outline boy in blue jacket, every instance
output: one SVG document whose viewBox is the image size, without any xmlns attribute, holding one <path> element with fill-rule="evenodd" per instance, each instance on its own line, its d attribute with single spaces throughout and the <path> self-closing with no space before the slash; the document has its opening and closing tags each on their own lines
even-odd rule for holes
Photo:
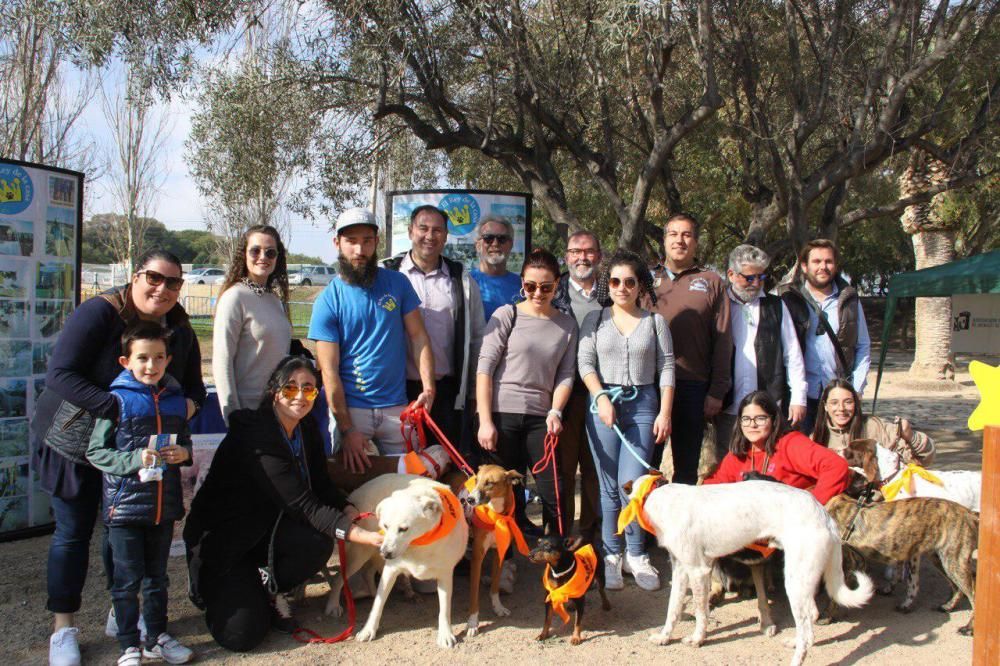
<svg viewBox="0 0 1000 666">
<path fill-rule="evenodd" d="M 187 405 L 179 383 L 165 371 L 170 359 L 166 349 L 170 331 L 157 322 L 141 321 L 125 330 L 122 340 L 123 356 L 118 359 L 124 369 L 110 386 L 118 404 L 118 422 L 98 418 L 88 447 L 87 459 L 103 473 L 103 513 L 114 562 L 114 576 L 111 588 L 113 606 L 118 628 L 117 636 L 122 652 L 118 666 L 139 666 L 143 656 L 177 664 L 189 662 L 194 653 L 166 632 L 168 587 L 167 564 L 175 523 L 184 513 L 178 464 L 190 463 L 190 437 L 186 419 Z M 141 645 L 138 623 L 140 611 L 138 595 L 141 586 L 143 596 L 142 611 L 147 631 L 145 646 Z"/>
</svg>

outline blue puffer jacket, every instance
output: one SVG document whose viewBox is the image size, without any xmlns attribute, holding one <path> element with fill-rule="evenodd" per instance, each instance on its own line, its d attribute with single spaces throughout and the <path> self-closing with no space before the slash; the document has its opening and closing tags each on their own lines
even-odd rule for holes
<svg viewBox="0 0 1000 666">
<path fill-rule="evenodd" d="M 190 447 L 190 438 L 186 418 L 187 410 L 186 401 L 179 383 L 169 375 L 165 375 L 159 387 L 148 386 L 136 380 L 128 370 L 124 370 L 111 384 L 111 392 L 119 402 L 119 418 L 115 436 L 115 448 L 120 451 L 131 451 L 148 447 L 151 436 L 162 434 L 178 434 L 176 444 Z M 175 521 L 183 517 L 184 511 L 179 469 L 177 465 L 167 465 L 160 482 L 142 482 L 137 473 L 126 477 L 103 474 L 104 502 L 104 517 L 106 525 L 154 525 L 166 521 Z"/>
</svg>

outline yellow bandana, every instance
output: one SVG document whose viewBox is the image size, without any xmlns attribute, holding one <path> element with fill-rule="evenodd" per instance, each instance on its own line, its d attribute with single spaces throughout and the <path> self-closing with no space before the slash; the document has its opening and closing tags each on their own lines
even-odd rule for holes
<svg viewBox="0 0 1000 666">
<path fill-rule="evenodd" d="M 567 601 L 584 596 L 591 584 L 595 575 L 597 564 L 597 556 L 592 545 L 588 544 L 575 551 L 576 568 L 571 579 L 559 587 L 550 579 L 551 567 L 547 564 L 542 580 L 544 588 L 548 591 L 546 602 L 551 603 L 554 611 L 563 619 L 564 623 L 569 623 L 569 615 L 564 606 Z"/>
<path fill-rule="evenodd" d="M 919 476 L 927 481 L 939 486 L 944 486 L 943 482 L 933 474 L 924 468 L 911 462 L 903 469 L 898 478 L 887 484 L 880 489 L 886 501 L 890 501 L 894 499 L 899 492 L 905 488 L 910 496 L 914 496 L 914 490 L 915 476 Z"/>
<path fill-rule="evenodd" d="M 637 521 L 642 528 L 648 532 L 655 535 L 655 530 L 646 520 L 643 509 L 647 497 L 662 479 L 661 475 L 647 475 L 633 493 L 633 497 L 629 502 L 627 506 L 619 513 L 617 534 L 622 534 L 625 528 L 633 521 Z"/>
</svg>

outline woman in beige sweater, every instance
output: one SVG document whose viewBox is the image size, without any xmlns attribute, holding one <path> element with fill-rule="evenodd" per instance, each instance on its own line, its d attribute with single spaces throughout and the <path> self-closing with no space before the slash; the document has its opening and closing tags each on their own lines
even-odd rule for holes
<svg viewBox="0 0 1000 666">
<path fill-rule="evenodd" d="M 247 230 L 242 237 L 237 253 L 232 259 L 216 308 L 214 327 L 212 359 L 213 373 L 223 417 L 227 424 L 230 414 L 239 409 L 256 409 L 261 402 L 268 378 L 280 362 L 289 352 L 292 330 L 288 314 L 288 284 L 285 248 L 276 229 L 265 225 L 256 225 Z"/>
<path fill-rule="evenodd" d="M 900 455 L 904 463 L 914 463 L 926 467 L 932 462 L 935 452 L 935 446 L 931 437 L 913 429 L 909 421 L 898 417 L 891 422 L 887 422 L 874 415 L 865 416 L 862 411 L 860 397 L 850 382 L 842 379 L 834 379 L 824 389 L 820 398 L 819 415 L 811 439 L 841 455 L 851 441 L 859 439 L 873 439 L 881 446 Z"/>
</svg>

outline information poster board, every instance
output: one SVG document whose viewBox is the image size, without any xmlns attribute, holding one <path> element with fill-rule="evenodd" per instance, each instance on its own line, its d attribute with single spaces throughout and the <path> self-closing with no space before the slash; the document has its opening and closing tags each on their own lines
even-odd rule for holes
<svg viewBox="0 0 1000 666">
<path fill-rule="evenodd" d="M 1000 353 L 1000 294 L 964 294 L 952 296 L 952 353 L 982 353 L 993 354 Z"/>
<path fill-rule="evenodd" d="M 43 389 L 48 360 L 65 320 L 79 302 L 83 174 L 40 165 L 0 159 L 0 540 L 15 538 L 52 523 L 49 496 L 40 489 L 29 451 L 29 424 L 35 401 Z"/>
<path fill-rule="evenodd" d="M 530 247 L 531 239 L 530 225 L 532 201 L 530 194 L 494 191 L 445 189 L 441 190 L 418 190 L 392 191 L 387 194 L 386 211 L 389 244 L 387 253 L 391 256 L 410 249 L 411 245 L 408 235 L 408 229 L 411 211 L 422 205 L 433 205 L 447 213 L 449 234 L 445 254 L 450 258 L 461 262 L 469 269 L 479 266 L 475 245 L 478 227 L 482 219 L 495 216 L 503 217 L 513 225 L 514 233 L 513 249 L 507 263 L 508 270 L 519 272 L 524 258 L 526 247 Z"/>
</svg>

